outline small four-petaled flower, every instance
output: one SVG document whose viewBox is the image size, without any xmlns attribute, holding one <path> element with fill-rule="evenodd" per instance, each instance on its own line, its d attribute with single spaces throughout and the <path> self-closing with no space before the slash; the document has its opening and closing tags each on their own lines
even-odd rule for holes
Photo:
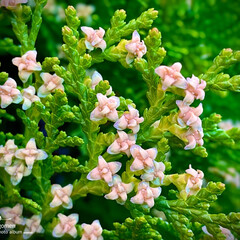
<svg viewBox="0 0 240 240">
<path fill-rule="evenodd" d="M 85 223 L 81 225 L 82 229 L 83 229 L 83 233 L 81 239 L 82 240 L 103 240 L 102 233 L 102 228 L 100 224 L 99 220 L 94 220 L 92 224 L 85 224 Z"/>
<path fill-rule="evenodd" d="M 16 225 L 25 225 L 25 221 L 23 217 L 22 216 L 23 209 L 23 205 L 19 204 L 17 204 L 12 208 L 8 207 L 4 207 L 0 209 L 0 213 L 1 217 L 5 220 L 5 224 L 7 227 L 8 228 L 15 228 Z"/>
<path fill-rule="evenodd" d="M 110 154 L 118 154 L 122 152 L 126 153 L 129 158 L 130 154 L 130 147 L 136 143 L 136 136 L 132 134 L 128 134 L 123 131 L 118 131 L 118 134 L 119 138 L 118 138 L 108 147 L 107 152 Z"/>
<path fill-rule="evenodd" d="M 193 195 L 198 192 L 201 188 L 203 181 L 204 173 L 200 170 L 196 170 L 191 167 L 191 165 L 189 165 L 189 169 L 186 170 L 186 172 L 189 176 L 188 175 L 188 179 L 186 187 L 186 191 L 188 195 Z"/>
<path fill-rule="evenodd" d="M 5 108 L 11 104 L 12 103 L 20 103 L 22 100 L 22 96 L 20 92 L 17 88 L 17 85 L 15 80 L 11 78 L 8 78 L 6 82 L 2 85 L 0 87 L 1 106 L 1 108 Z"/>
<path fill-rule="evenodd" d="M 121 177 L 118 175 L 114 175 L 113 178 L 113 185 L 111 188 L 111 192 L 105 195 L 104 197 L 107 199 L 115 200 L 120 204 L 124 204 L 127 199 L 127 194 L 131 192 L 133 189 L 134 185 L 133 183 L 129 183 L 127 184 L 122 182 Z"/>
<path fill-rule="evenodd" d="M 134 134 L 138 132 L 140 128 L 139 124 L 143 122 L 144 120 L 144 118 L 143 117 L 139 117 L 139 111 L 131 106 L 132 105 L 128 105 L 129 112 L 124 113 L 121 117 L 121 118 L 116 121 L 114 125 L 115 128 L 119 130 L 122 130 L 127 129 L 127 128 L 132 130 Z"/>
<path fill-rule="evenodd" d="M 181 63 L 177 62 L 178 63 L 174 63 L 171 67 L 164 66 L 160 66 L 155 69 L 156 74 L 157 74 L 161 77 L 162 81 L 162 88 L 164 91 L 168 88 L 172 86 L 174 86 L 182 89 L 186 89 L 187 85 L 187 83 L 185 79 L 180 72 L 180 71 L 182 67 Z"/>
<path fill-rule="evenodd" d="M 33 138 L 31 138 L 28 142 L 26 146 L 26 148 L 17 150 L 15 154 L 15 157 L 19 159 L 25 160 L 26 163 L 29 169 L 32 169 L 33 165 L 36 160 L 43 160 L 47 158 L 48 156 L 46 152 L 42 150 L 38 149 L 37 150 L 35 139 Z"/>
<path fill-rule="evenodd" d="M 14 144 L 14 140 L 10 140 L 12 139 L 8 140 L 5 144 L 5 146 L 0 146 L 0 167 L 3 167 L 11 165 L 12 161 L 12 157 L 13 158 L 18 147 Z"/>
<path fill-rule="evenodd" d="M 154 159 L 156 158 L 157 154 L 157 149 L 155 148 L 146 149 L 146 150 L 142 148 L 138 145 L 132 145 L 130 149 L 131 155 L 133 156 L 134 160 L 131 166 L 130 165 L 130 170 L 133 171 L 144 170 L 142 169 L 152 168 L 154 165 Z"/>
<path fill-rule="evenodd" d="M 53 207 L 57 207 L 61 205 L 65 208 L 67 209 L 71 209 L 73 205 L 72 203 L 72 199 L 70 197 L 72 192 L 73 186 L 72 184 L 68 184 L 68 185 L 62 188 L 59 184 L 53 184 L 51 188 L 51 192 L 54 197 L 51 203 L 50 202 L 50 207 L 55 208 Z"/>
<path fill-rule="evenodd" d="M 34 233 L 44 233 L 44 230 L 42 226 L 40 225 L 41 221 L 42 215 L 33 215 L 31 218 L 27 219 L 26 220 L 26 226 L 23 232 L 23 239 L 27 239 L 31 237 Z"/>
<path fill-rule="evenodd" d="M 160 196 L 161 192 L 161 187 L 155 188 L 150 187 L 148 182 L 144 182 L 144 181 L 140 183 L 139 183 L 138 187 L 138 191 L 136 195 L 130 199 L 131 202 L 137 204 L 147 204 L 151 209 L 154 205 L 154 199 Z"/>
<path fill-rule="evenodd" d="M 86 48 L 90 50 L 91 51 L 95 48 L 101 48 L 103 52 L 104 51 L 106 47 L 106 43 L 103 39 L 105 32 L 105 30 L 100 27 L 99 30 L 95 30 L 92 28 L 90 27 L 86 27 L 84 26 L 80 28 L 84 33 L 86 37 L 85 42 Z"/>
<path fill-rule="evenodd" d="M 107 118 L 111 121 L 115 122 L 118 118 L 118 113 L 116 109 L 119 107 L 120 103 L 120 101 L 118 97 L 112 96 L 108 98 L 104 95 L 100 93 L 97 94 L 98 104 L 95 109 L 91 112 L 90 119 L 93 121 L 98 121 L 106 117 Z"/>
<path fill-rule="evenodd" d="M 119 162 L 111 162 L 107 163 L 102 156 L 99 156 L 98 161 L 98 166 L 88 173 L 87 178 L 89 180 L 99 180 L 104 179 L 106 183 L 107 182 L 109 186 L 111 186 L 113 185 L 112 180 L 113 175 L 119 171 L 121 167 L 122 164 Z"/>
<path fill-rule="evenodd" d="M 31 173 L 31 169 L 28 168 L 23 161 L 18 160 L 13 163 L 13 165 L 5 167 L 5 171 L 10 175 L 11 175 L 11 181 L 13 185 L 17 185 L 22 180 L 23 176 L 29 176 Z"/>
<path fill-rule="evenodd" d="M 40 98 L 39 97 L 35 95 L 35 91 L 36 91 L 34 87 L 32 86 L 27 87 L 29 88 L 23 89 L 22 97 L 23 95 L 23 102 L 24 100 L 22 107 L 23 110 L 26 110 L 30 108 L 33 102 L 40 101 Z"/>
<path fill-rule="evenodd" d="M 17 57 L 12 59 L 12 63 L 18 67 L 19 74 L 19 78 L 25 83 L 33 72 L 37 71 L 41 71 L 42 69 L 40 64 L 36 62 L 37 51 L 33 50 L 27 52 L 21 57 Z"/>
<path fill-rule="evenodd" d="M 141 58 L 146 54 L 147 50 L 146 45 L 145 46 L 144 41 L 140 41 L 140 37 L 139 33 L 135 30 L 132 35 L 132 39 L 131 39 L 130 43 L 126 44 L 126 46 L 125 47 L 128 52 L 126 59 L 127 64 L 129 64 L 133 61 L 135 57 Z"/>
<path fill-rule="evenodd" d="M 76 225 L 79 219 L 79 215 L 77 214 L 71 214 L 68 216 L 64 215 L 60 213 L 59 212 L 58 216 L 60 223 L 56 225 L 54 229 L 53 230 L 52 235 L 57 238 L 59 238 L 65 235 L 66 234 L 68 234 L 75 238 L 77 237 L 77 230 L 75 225 Z"/>
<path fill-rule="evenodd" d="M 55 74 L 51 75 L 53 74 L 45 73 L 41 73 L 40 75 L 44 82 L 44 84 L 38 89 L 38 93 L 37 93 L 39 97 L 43 98 L 45 97 L 56 90 L 56 89 L 60 89 L 60 90 L 64 91 L 64 87 L 62 83 L 64 82 L 64 80 Z"/>
</svg>

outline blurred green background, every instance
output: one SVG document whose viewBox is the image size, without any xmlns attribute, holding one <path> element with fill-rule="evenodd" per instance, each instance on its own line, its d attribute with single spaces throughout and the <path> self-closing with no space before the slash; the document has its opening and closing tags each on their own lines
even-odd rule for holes
<svg viewBox="0 0 240 240">
<path fill-rule="evenodd" d="M 116 9 L 124 9 L 127 13 L 127 21 L 137 17 L 148 8 L 153 8 L 159 11 L 159 15 L 153 25 L 162 32 L 162 44 L 167 52 L 163 65 L 170 65 L 178 61 L 183 65 L 182 72 L 185 77 L 189 77 L 193 74 L 197 76 L 203 73 L 210 67 L 213 60 L 223 48 L 231 48 L 235 50 L 240 50 L 240 2 L 236 0 L 121 0 L 108 0 L 74 1 L 50 1 L 45 8 L 43 16 L 43 23 L 36 46 L 38 53 L 38 60 L 42 60 L 48 56 L 59 56 L 63 65 L 67 64 L 60 47 L 62 43 L 61 29 L 64 24 L 64 10 L 69 4 L 77 8 L 79 16 L 82 21 L 82 25 L 87 25 L 96 28 L 101 27 L 105 29 L 110 28 L 110 19 Z M 219 145 L 212 145 L 207 143 L 205 146 L 209 153 L 208 158 L 200 158 L 188 151 L 171 149 L 170 160 L 172 164 L 172 173 L 183 173 L 190 163 L 194 167 L 204 171 L 206 181 L 221 181 L 227 183 L 226 190 L 212 208 L 212 212 L 221 212 L 240 211 L 240 174 L 240 152 L 237 147 L 233 149 Z M 146 86 L 141 77 L 134 69 L 125 69 L 118 63 L 104 62 L 93 67 L 102 74 L 103 78 L 109 81 L 116 93 L 134 101 L 141 113 L 148 106 L 145 95 L 146 91 Z M 90 196 L 80 199 L 71 212 L 79 212 L 81 222 L 88 222 L 98 218 L 104 227 L 111 229 L 113 221 L 122 221 L 128 216 L 128 212 L 122 207 L 113 202 L 94 196 Z M 234 125 L 240 121 L 240 93 L 206 92 L 206 97 L 203 102 L 204 110 L 202 117 L 206 117 L 215 112 L 221 114 L 224 120 L 231 119 Z M 18 53 L 17 51 L 0 48 L 0 60 L 2 64 L 1 71 L 8 69 L 13 76 L 17 75 L 16 68 L 8 65 L 13 55 Z M 1 12 L 0 17 L 0 39 L 7 37 L 13 38 L 15 43 L 18 43 L 11 30 L 10 19 L 4 19 Z M 61 176 L 56 175 L 53 180 L 63 184 L 73 182 L 75 175 L 66 174 Z M 232 76 L 240 73 L 240 64 L 237 64 L 226 72 Z M 68 125 L 69 132 L 76 133 L 75 127 Z M 79 3 L 86 4 L 88 8 L 82 11 Z M 147 35 L 147 31 L 139 31 L 143 38 Z"/>
</svg>

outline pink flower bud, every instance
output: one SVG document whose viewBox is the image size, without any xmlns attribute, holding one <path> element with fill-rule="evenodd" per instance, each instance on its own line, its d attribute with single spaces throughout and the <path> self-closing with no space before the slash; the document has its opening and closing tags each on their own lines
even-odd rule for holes
<svg viewBox="0 0 240 240">
<path fill-rule="evenodd" d="M 81 27 L 81 29 L 84 33 L 86 36 L 85 44 L 87 49 L 89 49 L 91 52 L 94 48 L 101 48 L 103 52 L 104 51 L 106 47 L 106 43 L 103 39 L 104 33 L 105 35 L 105 30 L 100 27 L 99 30 L 94 30 L 93 28 L 89 27 Z"/>
<path fill-rule="evenodd" d="M 118 154 L 122 152 L 126 153 L 129 158 L 130 154 L 130 147 L 136 143 L 136 136 L 132 134 L 128 134 L 123 131 L 118 131 L 118 134 L 119 138 L 118 138 L 108 147 L 107 152 L 110 154 Z"/>
<path fill-rule="evenodd" d="M 154 205 L 154 199 L 160 196 L 161 192 L 161 187 L 156 188 L 152 188 L 150 187 L 148 182 L 140 182 L 138 186 L 138 191 L 136 196 L 132 197 L 130 201 L 133 203 L 138 204 L 147 204 L 151 209 Z"/>
<path fill-rule="evenodd" d="M 46 152 L 42 150 L 37 149 L 35 139 L 33 138 L 31 138 L 24 149 L 20 149 L 16 151 L 15 156 L 16 158 L 25 160 L 27 165 L 29 169 L 32 169 L 33 165 L 36 160 L 43 160 L 47 158 L 48 156 Z"/>
<path fill-rule="evenodd" d="M 186 95 L 183 101 L 187 103 L 188 104 L 192 104 L 196 98 L 197 99 L 203 100 L 205 96 L 205 92 L 204 89 L 206 86 L 206 82 L 203 80 L 199 80 L 199 78 L 198 78 L 193 75 L 192 74 L 192 78 L 188 78 L 186 79 L 187 83 L 187 87 L 185 91 Z"/>
<path fill-rule="evenodd" d="M 189 169 L 185 170 L 187 171 L 185 172 L 189 174 L 189 176 L 186 187 L 186 191 L 188 195 L 193 195 L 197 193 L 201 188 L 203 180 L 204 174 L 201 170 L 196 170 L 191 167 L 191 163 L 189 166 Z"/>
<path fill-rule="evenodd" d="M 186 127 L 184 126 L 189 126 L 193 128 L 194 129 L 201 131 L 202 129 L 202 122 L 200 118 L 198 117 L 202 114 L 203 110 L 201 102 L 198 107 L 194 108 L 195 107 L 191 107 L 182 101 L 178 100 L 176 102 L 180 110 L 179 116 L 178 117 L 178 121 L 181 126 Z"/>
<path fill-rule="evenodd" d="M 16 228 L 15 227 L 15 225 L 25 225 L 25 221 L 23 217 L 22 216 L 23 209 L 23 205 L 19 204 L 17 204 L 12 208 L 8 207 L 4 207 L 0 209 L 0 214 L 4 220 L 5 219 L 6 219 L 5 224 L 9 226 L 8 228 Z M 11 226 L 12 224 L 14 226 L 12 227 Z"/>
<path fill-rule="evenodd" d="M 31 237 L 34 233 L 44 233 L 44 230 L 42 226 L 40 225 L 41 221 L 42 215 L 33 215 L 31 218 L 27 219 L 26 220 L 26 226 L 23 232 L 23 239 L 27 239 Z"/>
<path fill-rule="evenodd" d="M 72 200 L 70 197 L 72 192 L 73 186 L 72 184 L 68 184 L 68 185 L 62 188 L 59 184 L 53 184 L 51 188 L 51 192 L 54 197 L 51 203 L 50 202 L 50 207 L 54 208 L 60 206 L 61 204 L 64 208 L 68 209 L 71 209 L 73 205 Z"/>
<path fill-rule="evenodd" d="M 156 158 L 157 154 L 157 150 L 156 148 L 152 148 L 145 150 L 141 148 L 141 147 L 137 145 L 133 145 L 130 149 L 131 155 L 133 156 L 134 160 L 130 168 L 131 171 L 136 171 L 148 168 L 152 168 L 154 165 L 154 159 Z"/>
<path fill-rule="evenodd" d="M 120 101 L 118 97 L 113 96 L 108 98 L 104 95 L 100 93 L 97 94 L 98 103 L 97 107 L 91 112 L 90 119 L 93 121 L 98 121 L 106 117 L 107 118 L 111 121 L 115 122 L 118 118 L 118 113 L 116 109 L 119 107 L 120 103 Z"/>
<path fill-rule="evenodd" d="M 155 73 L 159 75 L 161 77 L 162 81 L 162 89 L 165 90 L 170 87 L 173 86 L 178 87 L 176 88 L 186 89 L 187 85 L 187 83 L 185 79 L 180 72 L 180 71 L 182 67 L 181 63 L 177 62 L 170 67 L 164 66 L 160 66 L 155 69 Z"/>
<path fill-rule="evenodd" d="M 23 98 L 23 102 L 24 100 L 22 107 L 23 110 L 26 110 L 30 108 L 33 102 L 40 101 L 40 98 L 39 97 L 35 95 L 35 88 L 32 86 L 27 87 L 29 88 L 23 89 L 23 95 L 22 93 Z"/>
<path fill-rule="evenodd" d="M 14 143 L 14 140 L 8 140 L 3 148 L 3 146 L 0 146 L 0 166 L 3 167 L 11 165 L 12 161 L 12 159 L 14 156 L 17 149 L 17 147 Z"/>
<path fill-rule="evenodd" d="M 152 181 L 157 179 L 157 184 L 162 184 L 164 177 L 165 166 L 164 163 L 160 162 L 158 162 L 154 161 L 154 167 L 149 169 L 146 169 L 144 174 L 142 176 L 141 174 L 141 179 L 148 182 Z"/>
<path fill-rule="evenodd" d="M 19 77 L 24 83 L 27 82 L 28 79 L 31 74 L 35 71 L 40 71 L 42 70 L 41 65 L 36 62 L 37 51 L 33 50 L 27 52 L 21 57 L 17 57 L 13 59 L 12 58 L 12 63 L 18 67 L 19 73 Z"/>
<path fill-rule="evenodd" d="M 48 73 L 41 73 L 40 75 L 44 82 L 44 83 L 38 90 L 38 96 L 42 98 L 46 97 L 48 95 L 53 92 L 57 89 L 64 91 L 64 87 L 62 83 L 64 82 L 64 80 L 56 75 L 57 74 L 52 75 Z"/>
<path fill-rule="evenodd" d="M 10 78 L 8 78 L 8 79 L 4 84 L 0 86 L 0 90 L 1 104 L 1 108 L 5 108 L 11 104 L 12 103 L 20 103 L 22 100 L 22 96 L 20 92 L 17 88 L 17 85 L 14 79 Z"/>
<path fill-rule="evenodd" d="M 77 237 L 77 230 L 75 226 L 77 223 L 79 219 L 79 215 L 77 214 L 71 214 L 68 216 L 64 215 L 60 213 L 59 212 L 58 216 L 60 223 L 56 225 L 52 233 L 53 237 L 59 238 L 63 236 L 65 235 L 63 234 L 68 234 L 75 238 Z"/>
<path fill-rule="evenodd" d="M 120 176 L 116 175 L 114 175 L 113 178 L 113 185 L 111 188 L 111 192 L 107 194 L 104 196 L 106 199 L 117 200 L 118 203 L 120 204 L 124 204 L 127 199 L 127 194 L 131 192 L 133 190 L 134 184 L 132 183 L 127 184 L 123 183 Z"/>
<path fill-rule="evenodd" d="M 122 130 L 127 129 L 127 128 L 132 130 L 134 134 L 138 132 L 140 128 L 139 124 L 143 122 L 144 120 L 144 118 L 142 117 L 139 118 L 139 111 L 131 106 L 132 105 L 128 105 L 129 112 L 124 113 L 121 117 L 122 118 L 118 119 L 114 125 L 115 128 L 119 130 Z"/>
<path fill-rule="evenodd" d="M 128 45 L 127 43 L 125 47 L 128 52 L 126 59 L 127 64 L 129 64 L 133 61 L 135 57 L 142 58 L 146 53 L 147 49 L 145 43 L 144 45 L 144 41 L 140 41 L 140 37 L 139 33 L 135 30 L 132 35 L 132 39 Z"/>
<path fill-rule="evenodd" d="M 99 180 L 103 179 L 107 182 L 109 186 L 111 186 L 113 185 L 112 180 L 113 175 L 119 171 L 122 165 L 120 162 L 111 162 L 107 163 L 102 156 L 99 156 L 98 159 L 98 166 L 88 173 L 87 178 L 89 180 Z"/>
<path fill-rule="evenodd" d="M 92 224 L 85 224 L 85 223 L 81 225 L 83 232 L 81 240 L 103 240 L 102 233 L 102 228 L 100 224 L 99 220 L 94 220 Z"/>
</svg>

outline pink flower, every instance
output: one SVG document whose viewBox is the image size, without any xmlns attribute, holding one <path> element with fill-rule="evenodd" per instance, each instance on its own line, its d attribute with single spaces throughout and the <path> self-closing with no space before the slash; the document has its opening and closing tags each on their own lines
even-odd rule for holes
<svg viewBox="0 0 240 240">
<path fill-rule="evenodd" d="M 99 180 L 103 179 L 107 182 L 109 186 L 111 186 L 113 185 L 112 180 L 113 175 L 119 171 L 121 167 L 122 164 L 119 162 L 111 162 L 107 163 L 102 156 L 99 156 L 98 159 L 98 166 L 88 173 L 87 178 L 89 180 Z"/>
<path fill-rule="evenodd" d="M 29 169 L 32 169 L 33 165 L 36 159 L 37 160 L 43 160 L 47 158 L 48 156 L 46 152 L 42 150 L 37 149 L 35 139 L 33 138 L 31 138 L 28 142 L 26 146 L 26 148 L 17 150 L 15 154 L 15 156 L 16 158 L 25 160 L 27 165 Z"/>
<path fill-rule="evenodd" d="M 104 196 L 106 199 L 117 200 L 118 203 L 120 204 L 124 204 L 127 199 L 127 194 L 131 192 L 133 190 L 134 184 L 132 183 L 127 184 L 123 183 L 120 176 L 116 175 L 114 175 L 113 178 L 113 185 L 111 188 L 111 192 L 107 194 Z"/>
<path fill-rule="evenodd" d="M 45 97 L 56 90 L 56 89 L 60 89 L 60 90 L 64 91 L 64 86 L 61 84 L 65 81 L 64 80 L 56 75 L 57 74 L 52 75 L 48 73 L 41 73 L 40 75 L 44 82 L 44 83 L 38 90 L 38 96 L 43 98 Z"/>
<path fill-rule="evenodd" d="M 182 67 L 181 63 L 177 62 L 170 67 L 164 66 L 160 66 L 155 69 L 155 73 L 157 74 L 161 77 L 162 81 L 162 89 L 165 90 L 168 88 L 172 86 L 176 86 L 178 88 L 186 89 L 187 85 L 187 83 L 185 79 L 180 72 L 180 71 Z"/>
<path fill-rule="evenodd" d="M 30 219 L 26 219 L 26 226 L 23 233 L 23 239 L 27 239 L 31 237 L 34 233 L 44 233 L 44 230 L 42 226 L 40 225 L 41 221 L 42 215 L 33 215 Z"/>
<path fill-rule="evenodd" d="M 31 170 L 25 166 L 24 162 L 22 161 L 15 161 L 13 165 L 9 166 L 6 166 L 5 169 L 6 172 L 11 175 L 11 181 L 14 186 L 18 184 L 22 180 L 23 176 L 29 176 L 31 174 Z"/>
<path fill-rule="evenodd" d="M 183 101 L 187 103 L 188 104 L 192 104 L 196 98 L 197 99 L 203 100 L 205 96 L 205 92 L 204 89 L 206 86 L 206 82 L 203 80 L 199 80 L 199 78 L 198 78 L 193 75 L 192 74 L 192 78 L 188 78 L 186 79 L 187 83 L 187 87 L 185 91 L 186 95 Z"/>
<path fill-rule="evenodd" d="M 70 197 L 72 192 L 73 186 L 72 184 L 68 184 L 68 185 L 62 188 L 59 184 L 53 184 L 51 188 L 51 192 L 54 197 L 51 203 L 50 202 L 50 207 L 54 208 L 60 206 L 61 204 L 64 208 L 69 209 L 71 209 L 73 205 L 72 203 L 72 199 Z"/>
<path fill-rule="evenodd" d="M 12 159 L 14 156 L 17 149 L 17 147 L 14 143 L 14 140 L 8 140 L 3 148 L 2 144 L 0 147 L 0 166 L 3 167 L 11 165 L 12 161 Z"/>
<path fill-rule="evenodd" d="M 64 215 L 60 213 L 59 212 L 58 216 L 60 223 L 56 225 L 52 233 L 53 237 L 59 238 L 63 236 L 67 233 L 68 234 L 75 238 L 77 237 L 77 230 L 75 226 L 77 223 L 79 219 L 79 215 L 77 214 L 71 214 L 68 216 Z"/>
<path fill-rule="evenodd" d="M 18 67 L 19 72 L 19 76 L 21 80 L 25 83 L 28 79 L 31 74 L 35 71 L 41 71 L 42 69 L 40 64 L 36 62 L 37 51 L 33 50 L 27 52 L 21 57 L 17 57 L 13 59 L 12 58 L 12 63 Z"/>
<path fill-rule="evenodd" d="M 191 163 L 189 166 L 189 169 L 186 170 L 186 173 L 190 175 L 189 176 L 186 187 L 186 191 L 188 194 L 189 195 L 193 195 L 197 193 L 201 188 L 203 180 L 204 174 L 201 170 L 196 170 L 191 167 Z"/>
<path fill-rule="evenodd" d="M 154 183 L 156 183 L 156 185 L 162 184 L 164 177 L 165 166 L 163 162 L 158 162 L 154 161 L 154 167 L 149 169 L 145 170 L 145 172 L 142 176 L 141 174 L 141 179 L 145 181 L 149 182 L 154 180 Z"/>
<path fill-rule="evenodd" d="M 81 225 L 83 232 L 81 240 L 103 240 L 102 233 L 102 228 L 100 224 L 99 220 L 94 220 L 92 224 L 85 224 L 85 223 Z"/>
<path fill-rule="evenodd" d="M 131 202 L 135 204 L 147 204 L 151 209 L 154 205 L 154 199 L 160 196 L 161 192 L 161 187 L 155 188 L 150 187 L 148 182 L 144 182 L 144 181 L 140 183 L 139 183 L 138 187 L 138 191 L 136 195 L 130 199 Z"/>
<path fill-rule="evenodd" d="M 122 152 L 125 152 L 129 158 L 130 154 L 130 147 L 136 143 L 136 136 L 132 134 L 128 134 L 123 131 L 118 131 L 118 134 L 119 138 L 118 138 L 108 147 L 107 152 L 110 154 L 118 154 Z"/>
<path fill-rule="evenodd" d="M 1 0 L 0 5 L 0 7 L 7 7 L 5 8 L 10 7 L 15 7 L 19 4 L 26 3 L 29 1 L 27 0 Z"/>
<path fill-rule="evenodd" d="M 5 225 L 9 226 L 6 228 L 15 228 L 15 225 L 25 225 L 25 221 L 23 217 L 22 216 L 23 209 L 23 205 L 19 204 L 17 204 L 12 208 L 8 207 L 4 207 L 0 209 L 0 214 L 3 219 L 6 220 L 5 223 Z"/>
<path fill-rule="evenodd" d="M 0 86 L 0 90 L 1 104 L 1 108 L 5 108 L 11 104 L 12 103 L 20 103 L 22 100 L 22 96 L 20 92 L 17 88 L 17 85 L 14 79 L 10 78 L 8 78 L 8 79 L 4 84 Z"/>
<path fill-rule="evenodd" d="M 201 102 L 198 107 L 194 108 L 195 107 L 191 107 L 182 101 L 178 100 L 176 102 L 180 110 L 180 111 L 178 118 L 178 123 L 183 127 L 187 126 L 185 125 L 192 127 L 192 128 L 200 131 L 201 129 L 202 131 L 202 122 L 200 118 L 198 117 L 202 114 L 203 110 Z"/>
<path fill-rule="evenodd" d="M 92 79 L 91 88 L 95 90 L 95 87 L 100 83 L 98 82 L 103 81 L 103 79 L 100 73 L 96 71 L 95 70 L 92 76 Z M 110 95 L 112 92 L 112 88 L 110 85 L 110 87 L 106 92 L 106 96 Z"/>
<path fill-rule="evenodd" d="M 93 121 L 98 121 L 106 117 L 107 118 L 111 121 L 115 122 L 118 118 L 118 113 L 116 109 L 119 107 L 120 103 L 120 101 L 118 97 L 113 96 L 108 98 L 104 95 L 100 93 L 97 94 L 98 103 L 97 107 L 91 112 L 90 119 Z"/>
<path fill-rule="evenodd" d="M 195 130 L 190 128 L 186 133 L 186 135 L 185 135 L 188 141 L 188 145 L 186 145 L 184 149 L 187 150 L 195 148 L 197 144 L 201 146 L 202 146 L 204 142 L 202 138 L 203 138 L 204 135 L 202 130 L 198 131 L 200 130 Z"/>
<path fill-rule="evenodd" d="M 23 89 L 23 94 L 22 94 L 24 102 L 23 101 L 22 109 L 25 110 L 29 109 L 31 106 L 33 102 L 40 101 L 40 98 L 39 97 L 35 95 L 35 88 L 32 86 L 27 87 L 29 88 Z"/>
<path fill-rule="evenodd" d="M 128 105 L 129 112 L 122 115 L 120 119 L 118 119 L 114 125 L 115 128 L 119 130 L 123 130 L 127 128 L 132 130 L 134 134 L 138 132 L 140 128 L 139 124 L 143 122 L 144 120 L 144 118 L 142 117 L 139 118 L 139 111 L 131 106 L 132 105 Z"/>
<path fill-rule="evenodd" d="M 130 149 L 131 155 L 133 156 L 134 160 L 130 168 L 131 171 L 136 171 L 141 170 L 147 168 L 152 168 L 154 165 L 154 159 L 156 158 L 157 154 L 157 150 L 156 148 L 152 148 L 145 150 L 141 148 L 141 147 L 137 145 L 133 145 Z"/>
<path fill-rule="evenodd" d="M 93 28 L 89 27 L 81 27 L 81 29 L 84 33 L 86 36 L 85 44 L 87 49 L 89 49 L 91 52 L 94 48 L 101 48 L 103 52 L 104 51 L 106 47 L 106 43 L 103 39 L 104 33 L 105 35 L 105 30 L 100 27 L 99 30 L 94 30 Z"/>
<path fill-rule="evenodd" d="M 142 56 L 146 54 L 147 49 L 145 43 L 144 45 L 144 41 L 140 41 L 140 36 L 136 30 L 135 30 L 132 35 L 132 39 L 129 44 L 128 43 L 125 47 L 128 52 L 126 59 L 127 64 L 130 64 L 133 60 L 135 57 L 142 58 Z"/>
</svg>

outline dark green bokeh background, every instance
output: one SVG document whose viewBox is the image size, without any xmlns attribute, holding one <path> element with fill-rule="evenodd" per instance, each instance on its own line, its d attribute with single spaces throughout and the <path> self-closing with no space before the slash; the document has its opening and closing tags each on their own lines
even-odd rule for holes
<svg viewBox="0 0 240 240">
<path fill-rule="evenodd" d="M 101 27 L 105 29 L 110 28 L 110 19 L 116 9 L 125 9 L 129 20 L 138 17 L 141 13 L 149 8 L 154 8 L 159 11 L 159 15 L 153 26 L 158 28 L 162 34 L 162 43 L 167 52 L 163 65 L 169 65 L 177 61 L 181 62 L 183 66 L 182 72 L 185 77 L 189 77 L 193 74 L 197 76 L 206 71 L 211 65 L 213 59 L 224 48 L 231 48 L 235 50 L 240 50 L 240 2 L 235 0 L 185 0 L 94 0 L 80 2 L 94 5 L 95 9 L 90 26 L 94 28 Z M 208 171 L 208 167 L 217 167 L 223 171 L 232 166 L 240 173 L 240 150 L 233 150 L 226 147 L 216 146 L 218 147 L 208 149 L 209 155 L 207 159 L 203 159 L 183 150 L 172 150 L 170 158 L 172 165 L 172 172 L 183 173 L 190 163 L 193 167 L 203 170 L 207 181 L 223 181 L 222 177 Z M 133 99 L 141 113 L 148 106 L 145 96 L 146 86 L 141 77 L 134 69 L 125 69 L 118 63 L 105 62 L 93 67 L 102 74 L 103 78 L 109 80 L 116 94 Z M 99 219 L 104 227 L 111 229 L 113 221 L 122 221 L 128 216 L 128 212 L 122 207 L 112 201 L 108 201 L 101 197 L 90 196 L 79 200 L 71 212 L 78 212 L 80 216 L 80 222 L 89 222 L 95 219 Z M 42 60 L 48 56 L 55 56 L 59 53 L 58 46 L 62 44 L 61 27 L 65 24 L 63 19 L 57 18 L 58 10 L 54 13 L 44 12 L 43 23 L 36 46 L 38 53 L 38 60 Z M 203 103 L 204 107 L 203 118 L 214 112 L 221 114 L 224 119 L 231 119 L 235 121 L 240 121 L 240 94 L 236 93 L 207 92 Z M 212 208 L 212 212 L 221 212 L 240 211 L 240 191 L 233 185 L 227 183 L 227 189 Z M 17 75 L 16 68 L 10 65 L 12 55 L 0 50 L 0 54 L 5 55 L 0 57 L 2 64 L 0 71 L 9 70 L 12 77 Z M 10 25 L 9 19 L 2 19 L 0 14 L 0 40 L 4 37 L 14 37 Z M 76 176 L 72 174 L 54 175 L 53 181 L 63 184 L 71 183 Z M 56 1 L 56 5 L 65 8 L 69 5 L 76 6 L 79 1 Z M 240 73 L 240 64 L 237 64 L 226 72 L 232 76 Z M 76 134 L 76 126 L 67 125 L 68 132 Z M 146 36 L 147 31 L 140 31 L 142 37 Z M 80 152 L 71 150 L 70 155 Z M 61 64 L 66 64 L 65 60 L 61 59 Z M 86 24 L 83 19 L 82 25 Z"/>
</svg>

